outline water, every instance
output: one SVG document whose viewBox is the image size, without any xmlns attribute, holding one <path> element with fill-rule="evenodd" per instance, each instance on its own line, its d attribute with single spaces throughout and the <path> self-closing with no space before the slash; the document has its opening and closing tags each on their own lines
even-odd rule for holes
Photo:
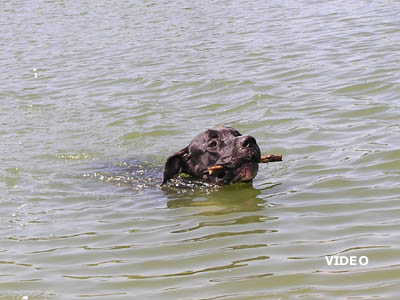
<svg viewBox="0 0 400 300">
<path fill-rule="evenodd" d="M 0 299 L 155 299 L 159 300 L 176 299 L 398 299 L 400 292 L 400 148 L 399 104 L 400 90 L 399 1 L 244 1 L 10 1 L 3 3 L 0 12 L 1 49 L 0 60 L 0 187 L 2 192 L 0 218 Z M 252 185 L 238 185 L 216 189 L 162 190 L 154 180 L 141 185 L 129 176 L 136 162 L 145 164 L 144 178 L 159 178 L 158 171 L 167 156 L 183 147 L 201 130 L 224 123 L 256 138 L 264 154 L 283 154 L 284 162 L 264 165 Z M 329 266 L 324 258 L 328 255 L 368 257 L 369 264 Z"/>
</svg>

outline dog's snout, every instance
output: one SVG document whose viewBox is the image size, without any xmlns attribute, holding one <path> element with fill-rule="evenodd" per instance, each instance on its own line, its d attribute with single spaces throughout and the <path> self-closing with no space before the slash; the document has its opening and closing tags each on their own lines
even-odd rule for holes
<svg viewBox="0 0 400 300">
<path fill-rule="evenodd" d="M 254 148 L 256 145 L 256 141 L 254 137 L 250 136 L 243 136 L 240 142 L 241 146 L 245 148 Z"/>
</svg>

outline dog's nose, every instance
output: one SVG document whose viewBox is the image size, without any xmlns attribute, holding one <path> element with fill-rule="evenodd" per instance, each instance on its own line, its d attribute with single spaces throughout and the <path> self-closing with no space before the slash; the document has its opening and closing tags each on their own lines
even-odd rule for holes
<svg viewBox="0 0 400 300">
<path fill-rule="evenodd" d="M 254 137 L 250 136 L 242 136 L 241 139 L 240 143 L 242 147 L 247 148 L 254 148 L 256 145 L 256 141 Z"/>
</svg>

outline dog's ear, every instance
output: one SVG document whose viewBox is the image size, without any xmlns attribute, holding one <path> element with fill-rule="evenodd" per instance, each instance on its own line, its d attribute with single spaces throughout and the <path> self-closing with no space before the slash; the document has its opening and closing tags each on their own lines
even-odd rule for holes
<svg viewBox="0 0 400 300">
<path fill-rule="evenodd" d="M 163 185 L 177 174 L 181 172 L 185 165 L 185 159 L 184 159 L 188 154 L 188 147 L 185 148 L 179 151 L 168 157 L 164 166 L 163 175 L 163 180 L 161 185 Z"/>
</svg>

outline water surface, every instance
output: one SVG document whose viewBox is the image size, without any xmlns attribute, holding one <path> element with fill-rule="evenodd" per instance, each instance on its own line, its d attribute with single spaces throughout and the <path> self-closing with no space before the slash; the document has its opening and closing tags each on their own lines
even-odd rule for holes
<svg viewBox="0 0 400 300">
<path fill-rule="evenodd" d="M 3 3 L 0 13 L 1 50 L 0 59 L 0 187 L 2 192 L 0 218 L 0 299 L 124 299 L 230 299 L 398 299 L 400 289 L 400 148 L 399 104 L 400 90 L 399 2 L 393 1 L 243 1 L 10 1 Z M 252 185 L 235 185 L 223 188 L 159 189 L 160 169 L 166 157 L 186 145 L 200 130 L 217 125 L 230 125 L 256 138 L 264 154 L 283 154 L 284 162 L 264 165 Z M 328 266 L 326 255 L 367 256 L 370 262 L 365 266 Z"/>
</svg>

